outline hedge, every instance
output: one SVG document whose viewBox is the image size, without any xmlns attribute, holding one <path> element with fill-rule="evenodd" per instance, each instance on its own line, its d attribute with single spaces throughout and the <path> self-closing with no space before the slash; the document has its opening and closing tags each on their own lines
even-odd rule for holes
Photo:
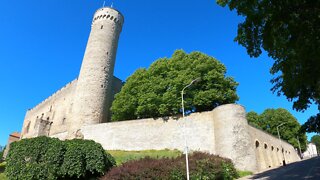
<svg viewBox="0 0 320 180">
<path fill-rule="evenodd" d="M 56 138 L 43 137 L 25 139 L 11 144 L 9 153 L 7 159 L 6 171 L 5 172 L 8 178 L 13 180 L 20 179 L 35 179 L 39 180 L 46 179 L 71 179 L 75 178 L 80 179 L 86 179 L 101 176 L 113 166 L 115 165 L 115 161 L 113 157 L 105 152 L 100 144 L 90 140 L 77 140 L 79 139 L 62 141 Z"/>
<path fill-rule="evenodd" d="M 132 161 L 125 163 L 118 167 L 113 168 L 100 179 L 104 180 L 141 179 L 164 179 L 177 180 L 186 179 L 185 157 L 186 156 L 182 155 L 176 158 L 172 158 L 154 159 L 147 157 L 143 159 Z M 207 153 L 195 152 L 189 156 L 189 163 L 190 179 L 199 180 L 227 179 L 233 179 L 238 177 L 237 172 L 231 160 L 214 155 L 211 155 Z"/>
</svg>

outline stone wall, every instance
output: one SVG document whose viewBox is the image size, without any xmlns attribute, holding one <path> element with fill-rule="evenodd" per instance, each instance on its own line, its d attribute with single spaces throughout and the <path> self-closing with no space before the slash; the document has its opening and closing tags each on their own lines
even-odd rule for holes
<svg viewBox="0 0 320 180">
<path fill-rule="evenodd" d="M 281 145 L 276 137 L 248 125 L 245 115 L 245 110 L 242 106 L 234 104 L 229 104 L 220 106 L 209 112 L 194 113 L 186 117 L 186 128 L 184 128 L 184 122 L 181 117 L 160 118 L 154 119 L 150 118 L 146 119 L 116 122 L 82 126 L 81 131 L 85 139 L 91 139 L 102 144 L 105 150 L 144 150 L 153 149 L 157 150 L 166 149 L 177 149 L 181 151 L 185 151 L 185 145 L 184 132 L 186 135 L 189 150 L 194 151 L 203 151 L 229 158 L 234 162 L 236 168 L 255 172 L 282 165 L 281 153 L 281 146 L 284 150 L 284 156 L 287 163 L 298 161 L 299 157 L 293 147 L 286 142 L 282 141 Z M 57 137 L 64 139 L 66 134 L 59 134 Z"/>
<path fill-rule="evenodd" d="M 258 163 L 256 168 L 260 171 L 268 168 L 275 167 L 283 165 L 283 161 L 284 159 L 286 163 L 288 163 L 294 162 L 300 160 L 299 156 L 293 146 L 286 142 L 281 140 L 281 141 L 276 137 L 265 132 L 259 129 L 249 126 L 249 132 L 252 138 L 252 144 L 253 144 L 257 159 Z"/>
<path fill-rule="evenodd" d="M 27 111 L 24 121 L 23 127 L 21 132 L 23 138 L 31 137 L 35 137 L 41 135 L 53 135 L 67 130 L 67 127 L 70 121 L 73 98 L 75 88 L 77 84 L 77 80 L 74 80 L 56 92 L 39 104 L 33 108 Z"/>
<path fill-rule="evenodd" d="M 70 121 L 72 117 L 77 118 L 77 116 L 72 114 L 73 99 L 74 97 L 75 89 L 77 85 L 77 79 L 69 83 L 65 86 L 50 96 L 42 102 L 33 108 L 28 110 L 25 117 L 22 129 L 22 138 L 36 137 L 41 135 L 50 136 L 54 136 L 61 133 L 66 132 L 68 128 L 72 122 Z M 123 84 L 121 80 L 116 77 L 113 77 L 112 94 L 112 99 L 109 99 L 112 103 L 114 95 L 120 91 Z"/>
<path fill-rule="evenodd" d="M 85 139 L 91 139 L 102 144 L 104 149 L 113 150 L 140 150 L 153 149 L 157 150 L 166 149 L 177 149 L 183 151 L 185 147 L 184 128 L 184 121 L 178 118 L 160 118 L 156 119 L 147 119 L 128 121 L 116 122 L 92 125 L 85 126 L 81 129 Z M 211 117 L 212 112 L 205 112 L 201 113 L 195 113 L 187 117 L 186 130 L 185 132 L 187 139 L 189 149 L 194 150 L 207 151 L 205 152 L 215 153 L 214 123 Z"/>
</svg>

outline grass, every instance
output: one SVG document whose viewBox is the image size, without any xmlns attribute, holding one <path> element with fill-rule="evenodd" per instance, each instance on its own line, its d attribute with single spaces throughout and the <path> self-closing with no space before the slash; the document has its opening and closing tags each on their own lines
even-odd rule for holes
<svg viewBox="0 0 320 180">
<path fill-rule="evenodd" d="M 183 153 L 177 150 L 170 150 L 167 149 L 163 150 L 153 150 L 135 151 L 129 151 L 111 150 L 106 151 L 109 153 L 115 158 L 117 166 L 118 165 L 120 165 L 128 161 L 132 160 L 136 160 L 141 159 L 148 156 L 152 158 L 157 158 L 157 159 L 166 157 L 171 158 L 176 157 L 182 154 Z"/>
<path fill-rule="evenodd" d="M 6 178 L 5 173 L 0 173 L 0 180 L 7 180 L 7 176 Z"/>
<path fill-rule="evenodd" d="M 239 178 L 250 175 L 254 174 L 253 173 L 249 171 L 237 171 L 237 172 L 239 176 Z"/>
</svg>

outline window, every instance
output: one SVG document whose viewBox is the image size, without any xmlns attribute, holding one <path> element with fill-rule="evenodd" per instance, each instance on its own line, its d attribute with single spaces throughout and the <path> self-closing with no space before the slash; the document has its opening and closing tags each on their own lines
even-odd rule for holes
<svg viewBox="0 0 320 180">
<path fill-rule="evenodd" d="M 101 29 L 103 29 L 103 25 L 102 24 Z"/>
</svg>

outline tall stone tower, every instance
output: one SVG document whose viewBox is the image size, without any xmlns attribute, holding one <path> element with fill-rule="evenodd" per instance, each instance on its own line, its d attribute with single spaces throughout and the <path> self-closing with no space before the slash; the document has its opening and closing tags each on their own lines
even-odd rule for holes
<svg viewBox="0 0 320 180">
<path fill-rule="evenodd" d="M 69 130 L 69 134 L 79 129 L 82 125 L 102 123 L 102 122 L 106 122 L 109 115 L 109 110 L 111 103 L 111 93 L 115 60 L 119 37 L 124 21 L 123 15 L 118 11 L 109 7 L 103 7 L 96 11 L 92 22 L 91 31 L 87 44 L 80 72 L 74 97 L 74 101 L 72 109 L 72 122 Z"/>
</svg>

